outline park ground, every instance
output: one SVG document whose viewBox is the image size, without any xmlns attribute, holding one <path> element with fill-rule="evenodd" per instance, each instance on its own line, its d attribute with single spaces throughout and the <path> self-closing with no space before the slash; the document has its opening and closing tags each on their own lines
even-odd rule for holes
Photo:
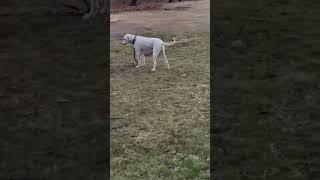
<svg viewBox="0 0 320 180">
<path fill-rule="evenodd" d="M 209 136 L 209 98 L 210 62 L 209 51 L 209 0 L 195 1 L 188 1 L 179 3 L 165 4 L 159 9 L 150 11 L 137 11 L 123 12 L 111 14 L 111 50 L 111 122 L 111 179 L 209 179 Z M 166 48 L 166 53 L 169 60 L 170 69 L 166 71 L 162 56 L 158 58 L 157 72 L 151 72 L 152 62 L 150 55 L 146 57 L 146 66 L 142 68 L 135 68 L 134 64 L 132 47 L 120 45 L 123 33 L 129 33 L 162 38 L 165 41 L 171 41 L 174 34 L 176 35 L 177 44 Z"/>
</svg>

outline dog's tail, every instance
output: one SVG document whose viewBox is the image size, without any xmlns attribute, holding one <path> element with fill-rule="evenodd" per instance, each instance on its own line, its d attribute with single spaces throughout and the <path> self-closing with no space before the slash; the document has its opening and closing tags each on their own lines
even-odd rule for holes
<svg viewBox="0 0 320 180">
<path fill-rule="evenodd" d="M 175 37 L 173 37 L 173 42 L 169 43 L 163 42 L 163 44 L 167 46 L 171 46 L 171 45 L 175 44 L 176 40 L 175 41 Z"/>
</svg>

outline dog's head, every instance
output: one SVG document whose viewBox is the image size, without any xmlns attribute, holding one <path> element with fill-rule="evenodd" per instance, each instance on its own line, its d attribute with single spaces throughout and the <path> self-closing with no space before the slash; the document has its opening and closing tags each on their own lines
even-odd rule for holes
<svg viewBox="0 0 320 180">
<path fill-rule="evenodd" d="M 121 44 L 126 45 L 128 43 L 134 42 L 133 41 L 134 37 L 134 35 L 130 34 L 125 34 L 123 37 Z"/>
</svg>

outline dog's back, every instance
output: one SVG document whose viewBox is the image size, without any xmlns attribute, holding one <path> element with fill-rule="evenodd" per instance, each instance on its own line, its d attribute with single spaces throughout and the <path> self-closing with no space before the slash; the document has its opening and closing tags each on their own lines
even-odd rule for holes
<svg viewBox="0 0 320 180">
<path fill-rule="evenodd" d="M 164 43 L 163 42 L 161 39 L 157 38 L 152 38 L 140 36 L 138 36 L 135 41 L 135 42 L 134 46 L 139 47 L 143 49 L 153 48 L 155 46 L 160 46 Z"/>
</svg>

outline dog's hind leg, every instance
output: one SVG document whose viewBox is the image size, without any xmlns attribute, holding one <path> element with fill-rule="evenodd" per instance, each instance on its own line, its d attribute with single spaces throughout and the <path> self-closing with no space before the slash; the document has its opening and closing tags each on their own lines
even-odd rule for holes
<svg viewBox="0 0 320 180">
<path fill-rule="evenodd" d="M 161 46 L 159 47 L 154 47 L 153 50 L 153 69 L 152 67 L 151 71 L 155 71 L 156 69 L 157 62 L 157 58 L 161 50 Z"/>
<path fill-rule="evenodd" d="M 162 49 L 163 55 L 165 60 L 166 68 L 167 69 L 169 69 L 169 65 L 168 60 L 165 53 L 165 47 L 163 44 Z"/>
</svg>

